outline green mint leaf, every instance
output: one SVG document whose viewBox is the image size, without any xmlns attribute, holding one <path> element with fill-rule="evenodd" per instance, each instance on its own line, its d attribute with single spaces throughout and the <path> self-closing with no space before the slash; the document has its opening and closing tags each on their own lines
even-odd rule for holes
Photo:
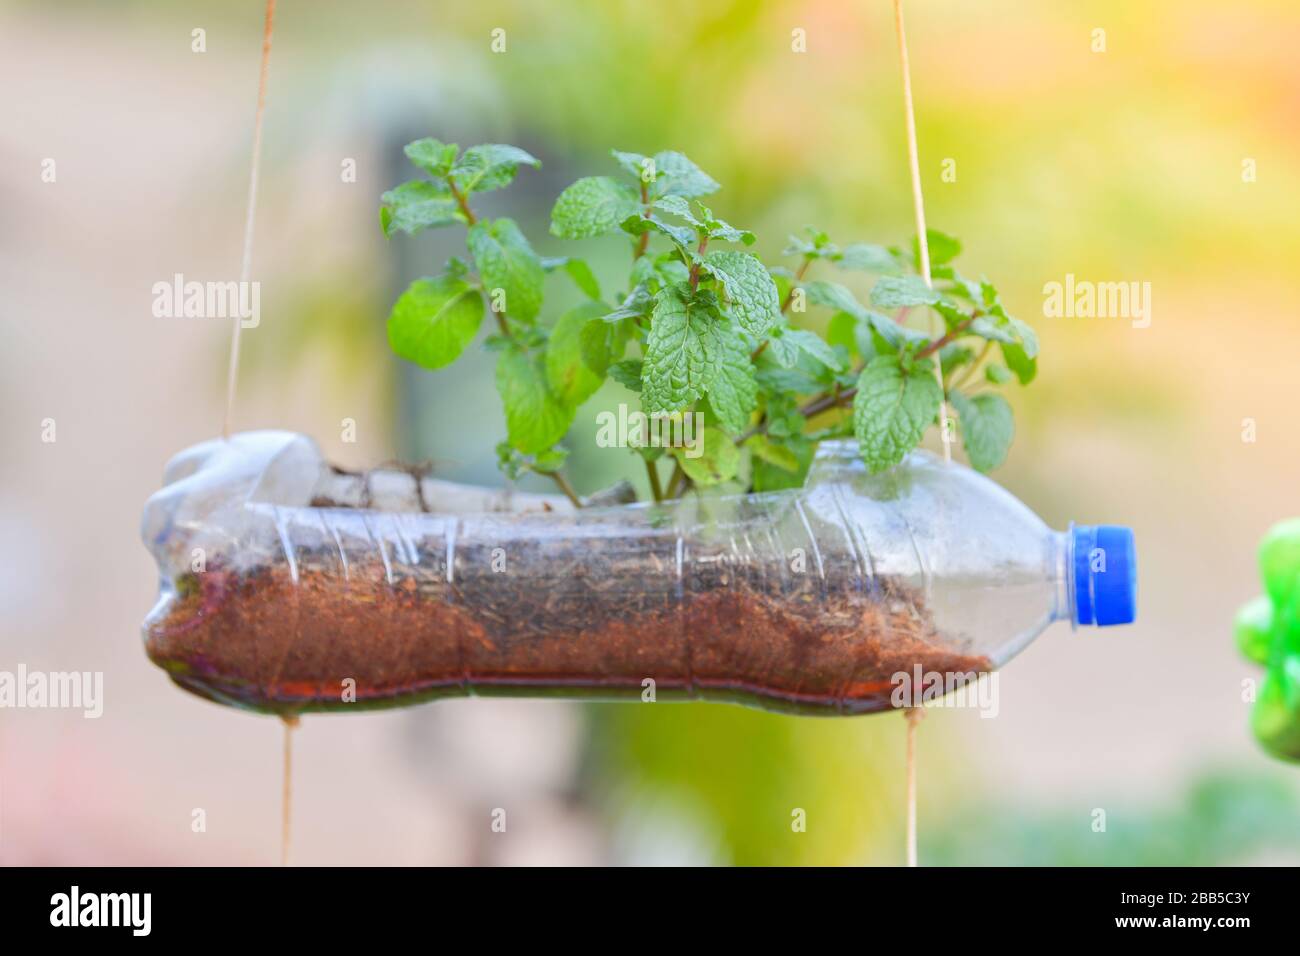
<svg viewBox="0 0 1300 956">
<path fill-rule="evenodd" d="M 1030 357 L 1023 346 L 1017 344 L 1001 343 L 1001 349 L 1004 361 L 1022 385 L 1029 384 L 1036 377 L 1037 365 L 1036 358 Z"/>
<path fill-rule="evenodd" d="M 674 286 L 663 290 L 657 295 L 645 347 L 643 382 L 643 403 L 647 414 L 671 413 L 689 406 L 702 396 L 718 375 L 724 352 L 729 349 L 729 340 L 738 341 L 738 337 L 710 301 L 713 297 L 694 296 L 688 286 Z"/>
<path fill-rule="evenodd" d="M 625 171 L 639 182 L 644 183 L 652 197 L 677 196 L 689 199 L 713 193 L 721 187 L 684 155 L 673 151 L 662 151 L 650 157 L 635 153 L 612 150 L 611 154 Z"/>
<path fill-rule="evenodd" d="M 656 173 L 653 160 L 649 157 L 636 153 L 611 150 L 611 154 L 625 171 L 639 182 L 649 185 L 655 181 Z"/>
<path fill-rule="evenodd" d="M 765 365 L 756 370 L 756 376 L 762 389 L 767 394 L 769 405 L 773 396 L 787 396 L 811 394 L 820 390 L 820 384 L 818 380 L 802 368 L 784 368 L 773 365 Z"/>
<path fill-rule="evenodd" d="M 1004 461 L 1014 436 L 1014 421 L 1011 407 L 1001 395 L 989 393 L 968 397 L 955 390 L 951 396 L 951 402 L 958 415 L 965 450 L 972 467 L 981 472 L 987 472 L 1001 465 Z"/>
<path fill-rule="evenodd" d="M 687 217 L 702 235 L 706 235 L 711 239 L 753 245 L 757 238 L 751 231 L 739 229 L 715 217 L 710 209 L 697 201 L 700 217 L 699 219 L 689 213 L 677 213 Z M 680 203 L 685 202 L 677 197 L 667 197 L 656 205 L 669 202 Z"/>
<path fill-rule="evenodd" d="M 802 352 L 797 339 L 787 337 L 787 330 L 781 327 L 772 330 L 771 336 L 768 341 L 767 353 L 782 367 L 786 369 L 794 369 L 798 364 Z"/>
<path fill-rule="evenodd" d="M 412 180 L 384 193 L 381 198 L 381 225 L 386 236 L 391 236 L 396 232 L 414 234 L 424 229 L 445 226 L 466 221 L 456 201 L 446 186 L 425 180 Z"/>
<path fill-rule="evenodd" d="M 435 138 L 424 138 L 408 144 L 404 149 L 405 155 L 415 166 L 438 178 L 444 178 L 450 173 L 459 152 L 459 146 L 455 144 L 445 144 Z"/>
<path fill-rule="evenodd" d="M 969 348 L 954 343 L 950 343 L 939 351 L 942 374 L 947 375 L 954 370 L 967 364 L 974 359 L 975 353 Z"/>
<path fill-rule="evenodd" d="M 786 439 L 781 447 L 795 456 L 798 468 L 793 472 L 757 457 L 752 466 L 752 475 L 753 491 L 758 492 L 774 491 L 802 487 L 815 450 L 815 442 L 800 436 Z"/>
<path fill-rule="evenodd" d="M 467 244 L 476 264 L 483 287 L 491 299 L 499 289 L 505 293 L 504 311 L 517 321 L 530 322 L 538 315 L 542 304 L 544 272 L 541 262 L 513 220 L 502 218 L 490 221 L 481 220 L 469 229 Z"/>
<path fill-rule="evenodd" d="M 1017 345 L 1019 341 L 1013 329 L 1007 324 L 992 316 L 979 316 L 972 321 L 969 327 L 970 332 L 985 339 L 1002 343 Z"/>
<path fill-rule="evenodd" d="M 617 362 L 609 366 L 608 371 L 611 378 L 633 391 L 640 392 L 642 388 L 643 362 L 637 359 L 630 359 Z"/>
<path fill-rule="evenodd" d="M 605 320 L 611 322 L 627 319 L 635 320 L 650 316 L 653 310 L 655 302 L 655 296 L 649 292 L 644 284 L 638 284 L 627 297 L 620 307 L 604 315 Z"/>
<path fill-rule="evenodd" d="M 661 151 L 653 157 L 656 174 L 656 180 L 654 186 L 654 196 L 677 196 L 692 198 L 711 194 L 720 188 L 719 184 L 706 174 L 694 163 L 681 153 L 673 151 Z"/>
<path fill-rule="evenodd" d="M 731 434 L 739 434 L 748 426 L 750 417 L 757 404 L 757 386 L 754 368 L 746 346 L 734 327 L 724 326 L 718 341 L 721 346 L 716 374 L 707 381 L 705 388 L 710 406 L 722 427 Z"/>
<path fill-rule="evenodd" d="M 954 330 L 972 317 L 957 306 L 945 301 L 941 301 L 931 306 L 944 320 L 946 329 L 950 331 Z"/>
<path fill-rule="evenodd" d="M 511 447 L 509 442 L 500 442 L 496 447 L 499 468 L 510 480 L 517 480 L 529 472 L 548 474 L 558 471 L 563 467 L 569 455 L 569 451 L 559 445 L 533 456 L 526 455 Z"/>
<path fill-rule="evenodd" d="M 1008 383 L 1013 377 L 1012 373 L 1004 366 L 996 363 L 991 363 L 985 366 L 984 373 L 986 380 L 993 384 L 999 385 Z"/>
<path fill-rule="evenodd" d="M 977 305 L 983 304 L 980 284 L 967 279 L 960 275 L 954 273 L 948 290 L 957 297 L 967 299 Z"/>
<path fill-rule="evenodd" d="M 1002 314 L 1017 337 L 1025 352 L 1026 356 L 1032 359 L 1037 357 L 1039 350 L 1039 343 L 1034 329 L 1026 323 L 1003 312 Z"/>
<path fill-rule="evenodd" d="M 622 359 L 632 335 L 632 325 L 630 320 L 624 319 L 609 320 L 609 316 L 597 316 L 586 320 L 580 334 L 580 348 L 583 361 L 589 369 L 603 379 L 611 364 Z"/>
<path fill-rule="evenodd" d="M 843 357 L 833 346 L 811 331 L 802 329 L 789 329 L 784 333 L 784 337 L 787 342 L 793 340 L 802 351 L 830 369 L 835 370 L 841 369 L 844 365 Z"/>
<path fill-rule="evenodd" d="M 867 321 L 871 329 L 872 341 L 876 352 L 912 352 L 928 344 L 931 340 L 930 334 L 901 324 L 887 316 L 872 312 L 868 314 Z"/>
<path fill-rule="evenodd" d="M 743 244 L 751 247 L 756 241 L 756 237 L 753 232 L 736 228 L 723 221 L 717 220 L 710 220 L 707 225 L 709 229 L 707 233 L 710 239 Z"/>
<path fill-rule="evenodd" d="M 826 306 L 865 319 L 870 312 L 859 303 L 851 291 L 841 284 L 818 280 L 802 284 L 808 304 Z"/>
<path fill-rule="evenodd" d="M 511 446 L 527 454 L 538 454 L 552 448 L 564 435 L 574 420 L 575 408 L 560 401 L 548 390 L 545 371 L 536 359 L 516 346 L 500 351 L 496 371 L 496 384 L 505 408 L 508 440 Z"/>
<path fill-rule="evenodd" d="M 821 246 L 813 239 L 806 239 L 801 236 L 793 235 L 788 235 L 787 244 L 782 251 L 782 255 L 789 256 L 800 256 L 810 259 L 821 258 L 825 257 Z M 815 237 L 820 235 L 823 239 L 829 241 L 825 233 L 818 233 L 811 226 L 806 230 Z"/>
<path fill-rule="evenodd" d="M 893 356 L 876 356 L 861 373 L 853 406 L 853 423 L 861 454 L 870 473 L 876 473 L 899 463 L 919 442 L 940 409 L 941 391 L 933 375 L 931 363 L 927 360 L 916 362 L 906 374 Z"/>
<path fill-rule="evenodd" d="M 808 260 L 820 259 L 833 262 L 841 268 L 887 273 L 896 273 L 903 270 L 893 251 L 880 246 L 864 243 L 853 243 L 843 249 L 831 242 L 826 233 L 810 226 L 805 228 L 808 238 L 791 235 L 783 255 L 799 255 Z"/>
<path fill-rule="evenodd" d="M 978 297 L 976 298 L 972 292 L 972 297 L 981 302 L 987 308 L 991 309 L 996 306 L 1000 306 L 999 296 L 996 288 L 987 279 L 982 277 L 978 285 Z"/>
<path fill-rule="evenodd" d="M 873 314 L 870 320 L 872 339 L 876 352 L 899 352 L 906 353 L 913 352 L 928 344 L 931 339 L 928 334 L 903 325 L 885 316 Z"/>
<path fill-rule="evenodd" d="M 970 324 L 970 331 L 986 339 L 1003 343 L 1022 345 L 1028 358 L 1036 358 L 1038 351 L 1038 343 L 1036 333 L 1027 323 L 1011 316 L 998 304 L 994 304 L 988 313 L 978 317 Z"/>
<path fill-rule="evenodd" d="M 609 177 L 602 176 L 579 179 L 561 193 L 553 207 L 550 230 L 553 236 L 568 239 L 580 239 L 598 236 L 613 230 L 628 217 L 637 213 L 641 207 L 635 190 Z"/>
<path fill-rule="evenodd" d="M 665 222 L 657 216 L 645 216 L 636 214 L 626 218 L 621 224 L 622 229 L 632 235 L 639 236 L 648 231 L 654 231 L 666 236 L 686 255 L 691 255 L 698 240 L 693 230 L 687 227 L 673 225 Z"/>
<path fill-rule="evenodd" d="M 748 334 L 760 339 L 780 320 L 780 303 L 775 282 L 761 261 L 751 254 L 734 251 L 725 250 L 712 252 L 700 261 L 701 270 L 717 279 L 725 295 L 725 308 Z"/>
<path fill-rule="evenodd" d="M 571 258 L 564 263 L 564 270 L 578 288 L 591 299 L 598 300 L 602 297 L 599 282 L 589 265 L 583 259 Z"/>
<path fill-rule="evenodd" d="M 876 350 L 872 334 L 871 323 L 862 321 L 856 316 L 847 312 L 838 312 L 832 317 L 827 329 L 827 341 L 832 347 L 839 346 L 860 357 L 868 360 L 876 355 Z"/>
<path fill-rule="evenodd" d="M 844 363 L 832 344 L 810 331 L 802 329 L 786 328 L 774 329 L 767 348 L 779 364 L 786 368 L 793 368 L 798 364 L 800 356 L 806 354 L 821 364 L 833 370 L 840 370 Z"/>
<path fill-rule="evenodd" d="M 926 233 L 932 273 L 935 267 L 941 266 L 955 259 L 962 252 L 962 246 L 959 240 L 947 234 L 935 229 L 927 229 Z M 913 255 L 916 269 L 921 270 L 919 239 L 914 236 L 912 240 Z"/>
<path fill-rule="evenodd" d="M 733 478 L 737 474 L 741 458 L 740 453 L 731 439 L 716 428 L 705 427 L 703 431 L 702 453 L 691 457 L 689 453 L 694 454 L 695 448 L 674 447 L 671 451 L 685 474 L 698 488 L 715 485 Z"/>
<path fill-rule="evenodd" d="M 598 390 L 603 381 L 604 372 L 609 362 L 607 356 L 598 374 L 584 359 L 583 334 L 588 322 L 594 320 L 600 325 L 609 326 L 598 319 L 608 309 L 599 302 L 583 304 L 560 315 L 552 329 L 546 346 L 545 361 L 547 380 L 551 393 L 562 403 L 575 408 L 584 402 Z"/>
<path fill-rule="evenodd" d="M 800 462 L 795 452 L 785 445 L 777 444 L 764 435 L 756 434 L 746 441 L 745 446 L 758 458 L 783 470 L 793 473 L 798 473 L 800 466 Z"/>
<path fill-rule="evenodd" d="M 499 470 L 511 480 L 518 480 L 528 469 L 525 457 L 511 447 L 508 442 L 503 441 L 496 445 L 497 462 Z"/>
<path fill-rule="evenodd" d="M 634 261 L 631 273 L 631 281 L 633 285 L 644 284 L 653 292 L 665 286 L 686 282 L 689 277 L 689 269 L 680 259 L 677 252 L 671 251 L 655 256 L 641 256 Z"/>
<path fill-rule="evenodd" d="M 872 304 L 879 308 L 887 309 L 934 305 L 942 299 L 938 291 L 926 286 L 923 280 L 916 276 L 881 276 L 871 290 L 870 297 Z"/>
<path fill-rule="evenodd" d="M 602 297 L 598 280 L 588 264 L 582 259 L 571 257 L 545 257 L 540 260 L 546 274 L 561 269 L 567 274 L 577 288 L 590 299 L 598 300 Z"/>
<path fill-rule="evenodd" d="M 430 369 L 441 368 L 453 362 L 477 334 L 484 314 L 484 305 L 480 292 L 456 276 L 416 279 L 397 300 L 388 319 L 387 329 L 390 346 L 398 356 Z"/>
<path fill-rule="evenodd" d="M 880 352 L 893 352 L 914 350 L 930 342 L 930 337 L 923 332 L 901 325 L 890 317 L 866 308 L 860 304 L 847 288 L 838 284 L 819 280 L 804 285 L 808 303 L 829 306 L 853 317 L 858 326 L 855 330 L 855 336 L 859 341 L 858 352 L 863 357 Z M 863 335 L 869 335 L 872 345 L 869 350 L 864 350 L 865 343 L 860 341 Z M 877 284 L 887 281 L 883 277 Z"/>
<path fill-rule="evenodd" d="M 1039 346 L 1036 334 L 1028 324 L 1007 314 L 1001 305 L 995 303 L 990 314 L 974 319 L 969 328 L 972 333 L 988 340 L 998 342 L 1006 364 L 1022 384 L 1028 384 L 1036 375 L 1036 362 Z"/>
<path fill-rule="evenodd" d="M 865 243 L 854 243 L 844 247 L 838 258 L 834 258 L 835 264 L 842 269 L 883 274 L 894 274 L 900 270 L 900 266 L 889 250 L 880 245 Z"/>
<path fill-rule="evenodd" d="M 550 474 L 561 470 L 569 457 L 569 451 L 563 447 L 557 446 L 539 454 L 535 457 L 532 467 L 534 471 L 544 474 Z"/>
<path fill-rule="evenodd" d="M 705 221 L 698 219 L 692 211 L 689 200 L 679 195 L 667 195 L 656 200 L 652 205 L 656 209 L 684 219 L 698 231 L 707 232 L 707 227 Z"/>
<path fill-rule="evenodd" d="M 513 180 L 520 165 L 527 165 L 540 169 L 541 162 L 521 148 L 502 144 L 484 144 L 468 148 L 450 169 L 450 178 L 463 193 L 491 191 L 505 187 Z"/>
</svg>

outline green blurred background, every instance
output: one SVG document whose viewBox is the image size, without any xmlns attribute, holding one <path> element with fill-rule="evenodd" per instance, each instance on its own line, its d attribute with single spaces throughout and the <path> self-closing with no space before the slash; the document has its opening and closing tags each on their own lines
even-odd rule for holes
<svg viewBox="0 0 1300 956">
<path fill-rule="evenodd" d="M 1056 626 L 1003 673 L 1000 715 L 935 711 L 920 729 L 922 862 L 1086 864 L 1264 862 L 1300 860 L 1300 814 L 1292 769 L 1269 763 L 1248 741 L 1243 683 L 1257 676 L 1232 650 L 1231 612 L 1258 590 L 1253 545 L 1272 521 L 1295 512 L 1300 439 L 1293 421 L 1300 255 L 1300 9 L 1290 2 L 912 2 L 907 5 L 922 171 L 930 224 L 963 239 L 962 271 L 987 274 L 1042 340 L 1039 380 L 1014 394 L 1018 439 L 998 479 L 1055 526 L 1099 520 L 1135 526 L 1142 568 L 1139 625 L 1089 636 Z M 154 578 L 133 526 L 167 456 L 218 428 L 226 346 L 224 323 L 171 323 L 149 316 L 149 286 L 176 273 L 226 278 L 237 268 L 262 12 L 257 0 L 0 4 L 5 217 L 0 236 L 7 304 L 0 336 L 0 396 L 13 408 L 0 479 L 13 577 L 1 594 L 4 661 L 105 670 L 111 702 L 99 723 L 48 713 L 15 716 L 0 752 L 0 862 L 260 861 L 273 859 L 278 739 L 271 724 L 185 698 L 147 665 L 135 635 Z M 407 280 L 437 271 L 460 237 L 383 240 L 377 221 L 378 194 L 407 177 L 400 145 L 419 136 L 521 144 L 545 163 L 482 204 L 488 215 L 509 207 L 542 254 L 585 253 L 610 285 L 624 262 L 618 244 L 562 244 L 545 233 L 551 201 L 575 177 L 612 171 L 608 150 L 683 150 L 724 186 L 710 203 L 722 218 L 757 231 L 764 261 L 777 262 L 787 235 L 813 223 L 840 241 L 904 242 L 913 233 L 897 55 L 888 0 L 416 3 L 279 0 L 254 275 L 263 282 L 263 326 L 247 334 L 239 425 L 308 431 L 339 464 L 430 458 L 446 478 L 500 484 L 492 450 L 504 432 L 487 356 L 478 353 L 442 374 L 402 367 L 387 354 L 383 318 Z M 300 862 L 567 862 L 898 863 L 902 860 L 903 721 L 896 716 L 821 721 L 710 705 L 619 706 L 466 702 L 361 718 L 308 720 L 300 734 Z M 1043 285 L 1065 278 L 1152 283 L 1152 323 L 1043 317 Z M 584 407 L 570 440 L 575 484 L 590 492 L 638 469 L 623 453 L 595 448 L 595 412 L 623 399 L 613 387 Z M 501 840 L 478 834 L 495 806 L 522 808 Z M 213 806 L 221 827 L 198 840 L 186 825 L 192 806 Z M 34 420 L 59 416 L 58 451 L 37 444 Z M 59 183 L 38 180 L 43 157 L 59 159 Z M 341 420 L 357 422 L 358 443 L 342 440 Z M 506 52 L 491 52 L 492 30 L 505 30 Z M 88 808 L 73 799 L 87 787 L 102 795 Z M 192 52 L 192 30 L 205 30 L 206 53 Z"/>
</svg>

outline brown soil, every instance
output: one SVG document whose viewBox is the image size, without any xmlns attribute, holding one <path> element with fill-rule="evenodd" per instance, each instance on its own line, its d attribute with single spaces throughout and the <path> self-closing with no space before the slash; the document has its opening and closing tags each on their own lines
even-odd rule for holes
<svg viewBox="0 0 1300 956">
<path fill-rule="evenodd" d="M 413 567 L 341 559 L 326 547 L 296 554 L 298 581 L 283 560 L 246 575 L 215 568 L 180 580 L 177 594 L 151 614 L 145 630 L 149 655 L 181 686 L 209 699 L 261 711 L 282 713 L 396 706 L 439 697 L 481 694 L 640 699 L 647 679 L 654 680 L 656 699 L 731 700 L 772 709 L 812 713 L 864 713 L 889 708 L 894 675 L 914 670 L 969 673 L 991 670 L 989 660 L 963 653 L 936 634 L 917 593 L 887 579 L 838 581 L 815 575 L 774 575 L 771 568 L 692 563 L 680 578 L 668 555 L 608 538 L 583 541 L 581 552 L 547 553 L 547 543 L 512 544 L 512 570 L 492 570 L 493 548 L 463 545 L 455 551 L 453 582 L 435 560 Z M 355 682 L 354 700 L 347 700 L 348 678 Z"/>
</svg>

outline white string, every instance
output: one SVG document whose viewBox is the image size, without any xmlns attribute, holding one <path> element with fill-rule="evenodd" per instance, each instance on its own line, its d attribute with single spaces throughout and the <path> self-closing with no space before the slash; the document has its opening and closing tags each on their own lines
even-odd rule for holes
<svg viewBox="0 0 1300 956">
<path fill-rule="evenodd" d="M 265 105 L 274 13 L 276 0 L 267 0 L 251 161 L 248 201 L 246 211 L 240 278 L 241 289 L 245 288 L 250 279 L 252 246 L 254 232 L 256 203 L 258 190 L 263 121 Z M 233 322 L 227 381 L 226 403 L 222 427 L 222 437 L 228 439 L 231 433 L 238 371 L 242 318 L 236 313 Z"/>
<path fill-rule="evenodd" d="M 931 267 L 919 165 L 918 149 L 910 75 L 910 68 L 901 0 L 893 0 L 903 88 L 910 171 L 922 277 L 927 287 L 932 287 Z M 916 738 L 917 723 L 925 714 L 918 708 L 910 708 L 904 713 L 907 724 L 906 765 L 906 858 L 908 867 L 918 867 L 917 834 L 917 783 Z M 936 380 L 940 391 L 940 414 L 941 436 L 945 463 L 951 464 L 950 425 L 940 358 L 936 354 L 934 364 Z M 935 335 L 939 336 L 939 325 L 936 317 L 933 326 Z"/>
<path fill-rule="evenodd" d="M 917 789 L 916 766 L 916 737 L 917 725 L 924 715 L 924 710 L 918 707 L 912 707 L 903 712 L 907 723 L 906 746 L 906 814 L 906 858 L 908 867 L 918 866 L 917 845 Z"/>
<path fill-rule="evenodd" d="M 910 75 L 910 70 L 901 0 L 894 0 L 895 23 L 898 42 L 902 75 L 908 148 L 915 218 L 921 263 L 922 277 L 927 287 L 932 287 L 931 267 L 920 174 L 917 140 Z M 945 463 L 951 463 L 950 424 L 940 358 L 935 355 L 935 374 L 940 390 L 940 414 L 941 436 Z M 939 334 L 937 317 L 935 321 L 935 335 Z"/>
<path fill-rule="evenodd" d="M 286 715 L 283 719 L 282 774 L 281 854 L 281 867 L 287 867 L 290 860 L 292 808 L 292 740 L 293 732 L 299 724 L 299 717 Z"/>
</svg>

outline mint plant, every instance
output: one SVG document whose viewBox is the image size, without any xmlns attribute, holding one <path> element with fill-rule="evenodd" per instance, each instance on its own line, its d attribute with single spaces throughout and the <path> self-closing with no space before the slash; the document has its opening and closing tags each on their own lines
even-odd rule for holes
<svg viewBox="0 0 1300 956">
<path fill-rule="evenodd" d="M 941 397 L 952 405 L 968 461 L 981 472 L 999 466 L 1015 434 L 1011 408 L 998 388 L 1034 379 L 1038 347 L 1033 329 L 1008 313 L 989 280 L 966 278 L 952 264 L 962 250 L 958 240 L 934 229 L 928 232 L 933 287 L 919 278 L 919 243 L 906 248 L 857 242 L 841 246 L 813 227 L 792 238 L 784 251 L 792 266 L 766 265 L 750 250 L 756 236 L 719 218 L 701 200 L 721 187 L 682 153 L 667 151 L 650 156 L 614 151 L 615 174 L 583 177 L 563 191 L 554 204 L 549 231 L 561 240 L 613 236 L 630 248 L 629 272 L 608 300 L 591 268 L 580 258 L 538 256 L 514 219 L 480 219 L 470 204 L 475 194 L 508 187 L 523 166 L 540 167 L 539 160 L 517 147 L 490 143 L 465 149 L 430 138 L 408 144 L 405 154 L 424 175 L 382 195 L 381 223 L 386 235 L 465 226 L 469 262 L 453 257 L 439 276 L 415 280 L 398 299 L 388 321 L 389 343 L 398 356 L 434 370 L 452 363 L 476 337 L 489 310 L 496 324 L 485 345 L 497 353 L 496 382 L 504 407 L 508 439 L 497 448 L 501 468 L 513 478 L 530 471 L 550 475 L 576 505 L 583 503 L 563 473 L 567 452 L 561 443 L 581 407 L 609 378 L 636 394 L 647 416 L 701 415 L 705 426 L 700 456 L 652 444 L 639 447 L 656 501 L 679 496 L 690 489 L 738 481 L 757 492 L 801 485 L 819 440 L 853 435 L 869 470 L 876 473 L 899 463 L 938 419 Z M 546 322 L 542 317 L 548 276 L 563 274 L 587 300 Z M 814 268 L 825 275 L 862 271 L 876 276 L 867 304 L 831 278 L 811 277 Z M 825 338 L 790 322 L 811 306 L 830 313 Z M 938 336 L 907 324 L 929 310 L 943 321 Z"/>
</svg>

